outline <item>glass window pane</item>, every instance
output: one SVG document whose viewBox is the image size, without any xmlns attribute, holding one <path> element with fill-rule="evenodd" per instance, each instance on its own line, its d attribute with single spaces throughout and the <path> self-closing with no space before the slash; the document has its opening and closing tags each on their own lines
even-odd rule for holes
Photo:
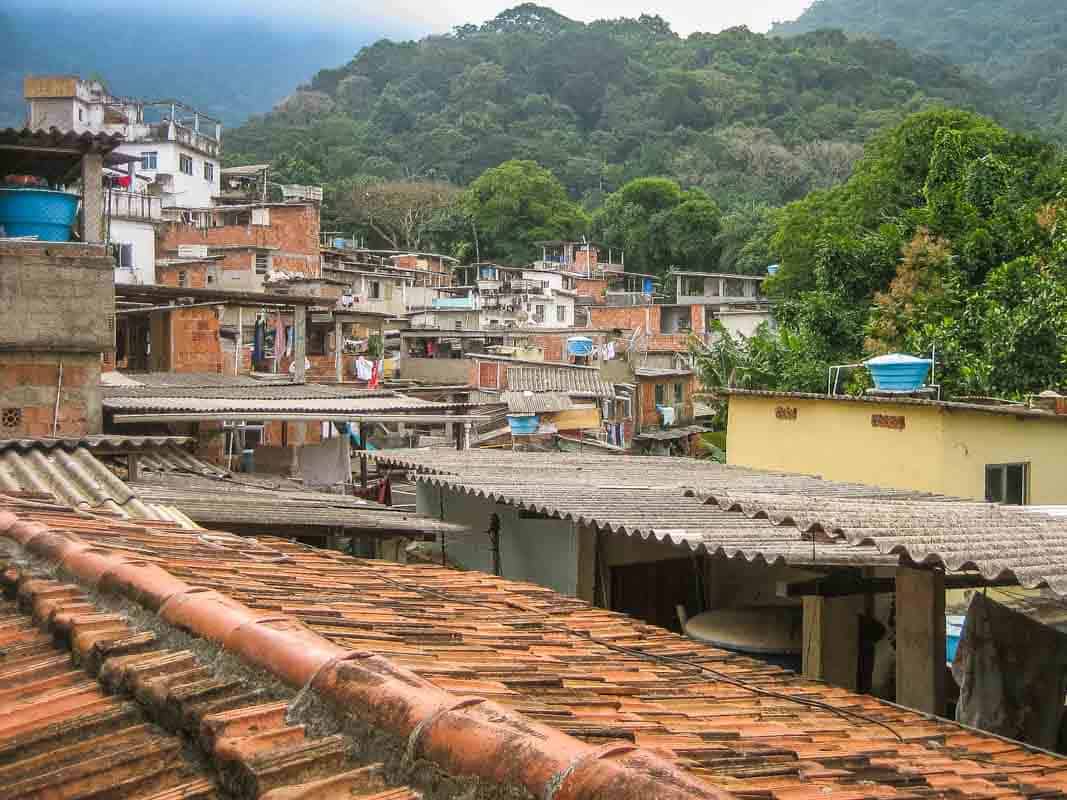
<svg viewBox="0 0 1067 800">
<path fill-rule="evenodd" d="M 1025 501 L 1025 464 L 1014 464 L 1006 466 L 1006 485 L 1004 502 L 1013 505 L 1022 505 Z"/>
<path fill-rule="evenodd" d="M 1003 468 L 999 466 L 986 466 L 985 488 L 986 502 L 1002 502 L 1003 498 Z"/>
</svg>

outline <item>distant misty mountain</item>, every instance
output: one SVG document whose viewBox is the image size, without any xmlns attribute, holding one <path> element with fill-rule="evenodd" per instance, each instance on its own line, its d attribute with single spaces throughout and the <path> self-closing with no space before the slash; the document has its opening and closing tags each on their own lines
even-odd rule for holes
<svg viewBox="0 0 1067 800">
<path fill-rule="evenodd" d="M 385 31 L 358 24 L 332 30 L 269 23 L 251 18 L 220 18 L 194 13 L 182 17 L 153 14 L 151 6 L 134 5 L 124 11 L 23 8 L 0 10 L 0 127 L 19 126 L 26 121 L 21 82 L 26 73 L 59 73 L 102 77 L 113 93 L 147 99 L 178 99 L 222 120 L 227 127 L 237 126 L 251 115 L 268 111 L 323 67 L 348 62 L 362 46 L 379 38 Z"/>
</svg>

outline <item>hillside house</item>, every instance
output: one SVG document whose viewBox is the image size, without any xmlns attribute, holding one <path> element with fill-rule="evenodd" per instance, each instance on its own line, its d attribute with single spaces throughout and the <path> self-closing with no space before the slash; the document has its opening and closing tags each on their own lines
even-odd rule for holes
<svg viewBox="0 0 1067 800">
<path fill-rule="evenodd" d="M 699 328 L 710 332 L 715 321 L 721 323 L 726 330 L 733 335 L 751 336 L 761 324 L 766 323 L 773 326 L 774 322 L 770 301 L 763 293 L 762 285 L 765 278 L 761 276 L 689 271 L 671 272 L 670 278 L 674 283 L 677 306 L 692 308 L 694 319 L 698 315 L 703 317 Z"/>
</svg>

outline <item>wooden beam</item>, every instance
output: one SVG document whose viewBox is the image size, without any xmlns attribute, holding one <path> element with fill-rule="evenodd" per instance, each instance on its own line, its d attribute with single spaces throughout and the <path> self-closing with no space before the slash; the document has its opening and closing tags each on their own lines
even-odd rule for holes
<svg viewBox="0 0 1067 800">
<path fill-rule="evenodd" d="M 834 573 L 821 578 L 797 582 L 778 582 L 776 589 L 777 596 L 783 598 L 806 597 L 815 596 L 828 598 L 872 594 L 889 594 L 896 591 L 897 583 L 895 578 L 867 578 L 850 571 Z M 988 580 L 976 573 L 959 573 L 944 576 L 944 589 L 967 589 L 1018 586 L 1018 581 L 1013 579 Z"/>
<path fill-rule="evenodd" d="M 807 677 L 853 690 L 857 688 L 859 649 L 859 615 L 863 609 L 863 601 L 861 597 L 845 598 L 809 597 L 803 599 L 803 645 L 802 664 L 803 674 Z"/>
</svg>

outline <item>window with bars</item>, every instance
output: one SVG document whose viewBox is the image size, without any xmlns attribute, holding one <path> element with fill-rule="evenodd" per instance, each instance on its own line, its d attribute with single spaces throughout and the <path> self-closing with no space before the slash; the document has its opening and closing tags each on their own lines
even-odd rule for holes
<svg viewBox="0 0 1067 800">
<path fill-rule="evenodd" d="M 268 253 L 260 252 L 255 253 L 255 271 L 257 275 L 264 275 L 269 271 L 270 263 L 270 257 Z"/>
<path fill-rule="evenodd" d="M 193 157 L 184 154 L 179 155 L 179 167 L 181 172 L 188 175 L 193 175 L 194 170 Z"/>
</svg>

